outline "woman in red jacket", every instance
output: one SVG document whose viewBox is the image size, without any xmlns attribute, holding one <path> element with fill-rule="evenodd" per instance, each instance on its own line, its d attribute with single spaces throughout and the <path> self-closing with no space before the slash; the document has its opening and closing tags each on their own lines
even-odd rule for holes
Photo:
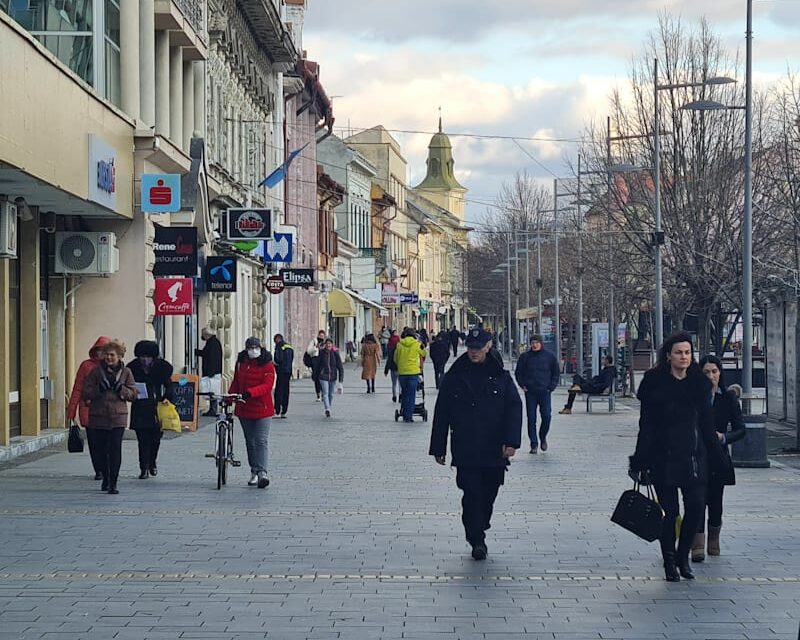
<svg viewBox="0 0 800 640">
<path fill-rule="evenodd" d="M 257 336 L 246 339 L 245 350 L 239 353 L 233 379 L 229 389 L 230 394 L 241 394 L 244 401 L 236 404 L 235 413 L 241 423 L 245 439 L 249 464 L 251 468 L 251 477 L 247 486 L 267 487 L 270 483 L 267 476 L 268 454 L 268 439 L 271 419 L 274 414 L 273 389 L 275 385 L 276 373 L 271 353 L 263 347 Z"/>
</svg>

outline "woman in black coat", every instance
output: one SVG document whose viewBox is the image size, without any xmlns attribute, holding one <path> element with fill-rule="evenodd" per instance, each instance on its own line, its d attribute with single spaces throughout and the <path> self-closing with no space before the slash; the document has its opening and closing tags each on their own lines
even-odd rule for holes
<svg viewBox="0 0 800 640">
<path fill-rule="evenodd" d="M 140 392 L 139 399 L 132 403 L 130 428 L 136 431 L 138 444 L 140 471 L 139 479 L 146 479 L 148 475 L 157 476 L 157 457 L 162 435 L 157 413 L 157 403 L 171 402 L 175 399 L 171 377 L 174 369 L 170 363 L 159 357 L 159 348 L 157 342 L 145 340 L 137 343 L 134 349 L 135 360 L 128 365 L 136 383 L 144 384 L 146 389 L 146 397 Z"/>
<path fill-rule="evenodd" d="M 713 411 L 714 424 L 718 442 L 721 465 L 718 470 L 711 470 L 707 487 L 706 504 L 708 511 L 708 554 L 712 556 L 720 555 L 719 540 L 722 522 L 724 486 L 735 484 L 735 474 L 733 464 L 727 446 L 745 437 L 746 430 L 739 401 L 735 393 L 725 387 L 721 362 L 716 356 L 710 355 L 700 360 L 702 371 L 712 385 Z M 702 562 L 705 557 L 705 511 L 692 546 L 692 562 Z"/>
<path fill-rule="evenodd" d="M 660 539 L 666 580 L 694 579 L 689 562 L 689 551 L 703 515 L 709 470 L 719 468 L 719 449 L 711 412 L 711 385 L 695 361 L 691 339 L 688 333 L 678 332 L 667 338 L 660 349 L 657 365 L 646 373 L 639 387 L 638 396 L 641 403 L 639 430 L 635 453 L 630 459 L 630 475 L 636 480 L 654 484 L 660 504 L 665 513 Z M 675 525 L 679 512 L 678 490 L 683 495 L 684 511 L 680 537 L 676 551 Z"/>
</svg>

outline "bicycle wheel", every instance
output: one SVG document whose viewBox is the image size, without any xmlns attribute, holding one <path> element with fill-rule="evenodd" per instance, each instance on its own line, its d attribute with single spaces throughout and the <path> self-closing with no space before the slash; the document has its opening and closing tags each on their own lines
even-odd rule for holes
<svg viewBox="0 0 800 640">
<path fill-rule="evenodd" d="M 233 447 L 232 436 L 233 438 L 232 425 L 228 423 L 225 431 L 226 433 L 225 464 L 223 469 L 222 480 L 223 486 L 227 481 L 227 467 L 233 459 L 232 453 Z"/>
<path fill-rule="evenodd" d="M 220 490 L 225 481 L 227 462 L 227 445 L 228 435 L 227 426 L 224 422 L 218 425 L 217 448 L 217 489 Z"/>
</svg>

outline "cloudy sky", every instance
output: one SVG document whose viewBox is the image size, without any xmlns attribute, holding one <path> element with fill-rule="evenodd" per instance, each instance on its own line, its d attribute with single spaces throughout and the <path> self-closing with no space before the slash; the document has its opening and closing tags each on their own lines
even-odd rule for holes
<svg viewBox="0 0 800 640">
<path fill-rule="evenodd" d="M 640 52 L 647 33 L 656 27 L 659 12 L 666 10 L 694 23 L 703 15 L 731 49 L 744 48 L 746 0 L 403 0 L 310 0 L 303 45 L 310 58 L 320 62 L 322 83 L 333 100 L 338 135 L 348 127 L 355 131 L 382 123 L 387 129 L 433 132 L 442 106 L 445 130 L 452 135 L 458 178 L 469 190 L 468 219 L 478 220 L 486 209 L 480 202 L 493 200 L 499 185 L 522 168 L 545 181 L 553 176 L 525 154 L 513 140 L 460 137 L 455 133 L 511 136 L 556 175 L 565 173 L 564 157 L 575 155 L 575 142 L 546 140 L 577 138 L 588 120 L 606 118 L 609 94 L 616 84 L 625 84 L 631 59 Z M 754 0 L 754 67 L 757 80 L 764 84 L 786 73 L 787 68 L 800 69 L 800 0 Z M 409 185 L 415 185 L 423 178 L 429 134 L 396 133 L 409 163 Z"/>
</svg>

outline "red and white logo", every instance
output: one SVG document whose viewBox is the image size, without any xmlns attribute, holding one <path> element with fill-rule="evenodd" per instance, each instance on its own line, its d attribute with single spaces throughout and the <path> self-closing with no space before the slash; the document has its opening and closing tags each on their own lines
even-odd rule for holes
<svg viewBox="0 0 800 640">
<path fill-rule="evenodd" d="M 154 302 L 157 315 L 193 315 L 193 284 L 191 278 L 157 278 L 155 282 Z"/>
</svg>

